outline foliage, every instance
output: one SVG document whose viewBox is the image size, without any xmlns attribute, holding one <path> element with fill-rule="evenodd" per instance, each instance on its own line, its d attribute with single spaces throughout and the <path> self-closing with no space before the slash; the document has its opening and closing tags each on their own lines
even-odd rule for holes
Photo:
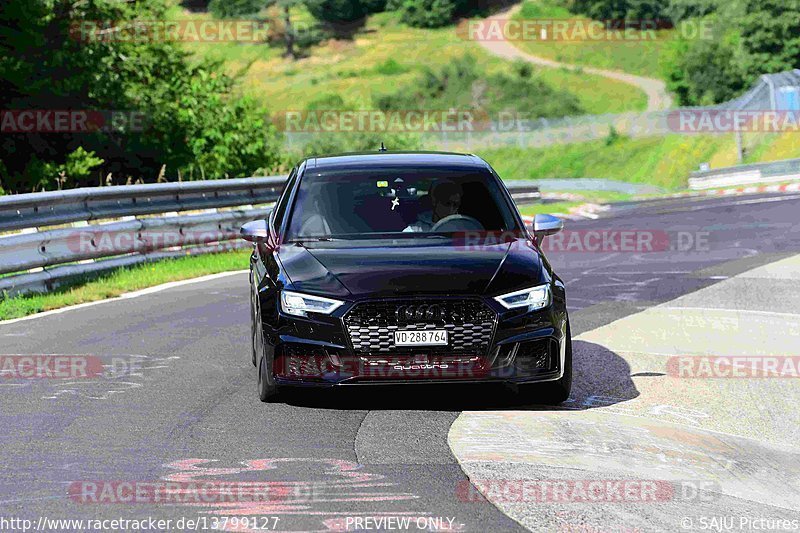
<svg viewBox="0 0 800 533">
<path fill-rule="evenodd" d="M 295 158 L 329 155 L 352 152 L 376 151 L 383 142 L 390 151 L 406 151 L 422 149 L 421 141 L 418 134 L 373 132 L 358 132 L 330 133 L 315 134 L 310 141 L 303 146 L 296 154 Z"/>
<path fill-rule="evenodd" d="M 316 19 L 330 23 L 345 23 L 357 21 L 363 19 L 369 12 L 369 6 L 362 0 L 307 0 L 306 5 L 309 11 Z"/>
<path fill-rule="evenodd" d="M 748 58 L 746 68 L 751 76 L 766 73 L 777 72 L 796 68 L 800 62 L 800 0 L 744 0 L 743 14 L 739 22 L 742 46 Z"/>
<path fill-rule="evenodd" d="M 724 0 L 670 0 L 666 9 L 667 16 L 676 24 L 684 20 L 704 17 L 718 10 Z"/>
<path fill-rule="evenodd" d="M 657 20 L 666 18 L 666 11 L 667 3 L 663 0 L 569 0 L 567 4 L 571 11 L 585 15 L 598 20 L 609 20 L 640 19 Z"/>
<path fill-rule="evenodd" d="M 747 78 L 740 59 L 737 43 L 730 37 L 720 40 L 677 41 L 673 46 L 665 63 L 668 87 L 677 97 L 681 105 L 709 105 L 729 100 L 737 96 L 747 85 Z"/>
<path fill-rule="evenodd" d="M 219 253 L 182 257 L 121 268 L 99 274 L 78 277 L 68 284 L 53 291 L 43 294 L 34 293 L 7 298 L 0 297 L 0 320 L 6 320 L 73 305 L 116 297 L 122 294 L 165 283 L 225 272 L 247 269 L 249 251 L 227 251 Z"/>
<path fill-rule="evenodd" d="M 3 187 L 10 192 L 23 192 L 54 185 L 52 174 L 58 168 L 80 170 L 73 155 L 80 149 L 103 160 L 97 175 L 112 173 L 112 182 L 125 182 L 129 176 L 155 182 L 163 165 L 170 181 L 182 176 L 216 178 L 245 175 L 275 160 L 279 143 L 275 130 L 264 122 L 265 110 L 234 93 L 234 80 L 222 73 L 220 65 L 207 61 L 191 62 L 177 43 L 153 39 L 99 39 L 96 32 L 84 28 L 85 21 L 112 21 L 122 30 L 134 20 L 165 20 L 169 0 L 139 0 L 135 3 L 110 0 L 6 0 L 0 14 L 0 109 L 85 110 L 114 111 L 118 114 L 135 112 L 147 118 L 144 130 L 123 126 L 91 132 L 7 134 L 0 139 L 0 157 L 6 166 L 0 177 Z M 98 185 L 85 171 L 69 177 L 69 186 Z"/>
<path fill-rule="evenodd" d="M 231 18 L 257 15 L 267 4 L 267 0 L 211 0 L 208 5 L 208 11 L 218 18 Z"/>
<path fill-rule="evenodd" d="M 387 10 L 396 11 L 400 13 L 402 21 L 411 26 L 421 28 L 436 28 L 445 26 L 450 24 L 459 18 L 484 15 L 491 3 L 483 1 L 473 2 L 466 0 L 388 0 Z"/>
<path fill-rule="evenodd" d="M 582 109 L 574 95 L 554 89 L 541 80 L 531 75 L 524 69 L 518 69 L 514 75 L 499 73 L 488 77 L 480 70 L 474 57 L 470 55 L 465 55 L 436 70 L 429 68 L 425 69 L 419 79 L 390 93 L 377 94 L 374 98 L 375 107 L 385 111 L 423 109 L 439 110 L 448 109 L 483 111 L 492 114 L 504 111 L 517 111 L 530 118 L 563 116 L 580 114 Z"/>
<path fill-rule="evenodd" d="M 753 84 L 760 75 L 790 70 L 796 67 L 800 61 L 800 0 L 737 0 L 728 3 L 716 5 L 711 14 L 703 20 L 714 27 L 713 39 L 700 39 L 676 42 L 671 50 L 666 70 L 670 89 L 675 91 L 682 105 L 702 105 L 722 102 L 737 96 Z M 698 2 L 703 11 L 709 9 L 706 2 Z"/>
<path fill-rule="evenodd" d="M 609 127 L 609 132 L 605 140 L 605 145 L 610 146 L 618 142 L 622 137 L 614 126 Z"/>
<path fill-rule="evenodd" d="M 604 178 L 636 183 L 645 183 L 670 189 L 685 188 L 688 176 L 700 163 L 710 161 L 715 153 L 722 149 L 734 151 L 732 139 L 720 136 L 689 136 L 676 134 L 664 137 L 630 138 L 622 136 L 608 147 L 603 139 L 594 141 L 536 148 L 500 148 L 479 150 L 478 155 L 489 161 L 503 179 L 580 178 Z"/>
</svg>

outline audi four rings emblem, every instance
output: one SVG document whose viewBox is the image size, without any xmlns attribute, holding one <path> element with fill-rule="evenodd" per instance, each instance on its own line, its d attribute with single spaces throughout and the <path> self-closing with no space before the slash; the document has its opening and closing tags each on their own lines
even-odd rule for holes
<svg viewBox="0 0 800 533">
<path fill-rule="evenodd" d="M 427 321 L 440 321 L 444 316 L 444 312 L 441 305 L 402 305 L 397 307 L 396 312 L 396 319 L 401 322 L 405 321 L 407 322 L 414 321 L 418 322 Z"/>
</svg>

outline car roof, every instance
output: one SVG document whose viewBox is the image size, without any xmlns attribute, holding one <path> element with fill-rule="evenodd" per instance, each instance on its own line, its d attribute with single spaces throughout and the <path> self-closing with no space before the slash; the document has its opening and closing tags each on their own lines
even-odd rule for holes
<svg viewBox="0 0 800 533">
<path fill-rule="evenodd" d="M 400 168 L 404 167 L 411 168 L 425 167 L 446 170 L 488 170 L 488 164 L 476 155 L 445 152 L 425 152 L 421 151 L 391 152 L 373 152 L 351 153 L 306 159 L 307 164 L 306 169 L 311 171 L 360 169 L 377 168 Z"/>
</svg>

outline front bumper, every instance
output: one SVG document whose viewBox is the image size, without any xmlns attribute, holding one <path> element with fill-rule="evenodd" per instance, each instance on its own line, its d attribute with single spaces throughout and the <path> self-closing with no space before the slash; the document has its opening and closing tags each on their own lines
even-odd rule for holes
<svg viewBox="0 0 800 533">
<path fill-rule="evenodd" d="M 566 312 L 564 303 L 556 300 L 547 308 L 531 312 L 524 310 L 507 310 L 488 298 L 478 298 L 491 312 L 493 319 L 491 330 L 482 337 L 466 337 L 459 331 L 452 338 L 461 340 L 451 343 L 451 350 L 435 348 L 396 349 L 377 339 L 372 345 L 376 351 L 366 351 L 362 336 L 357 335 L 345 318 L 360 302 L 349 303 L 331 316 L 295 317 L 284 315 L 278 309 L 279 325 L 269 337 L 273 339 L 274 354 L 273 371 L 277 383 L 282 385 L 327 387 L 341 385 L 420 383 L 475 383 L 479 382 L 522 383 L 545 382 L 560 379 L 564 374 L 566 335 Z"/>
</svg>

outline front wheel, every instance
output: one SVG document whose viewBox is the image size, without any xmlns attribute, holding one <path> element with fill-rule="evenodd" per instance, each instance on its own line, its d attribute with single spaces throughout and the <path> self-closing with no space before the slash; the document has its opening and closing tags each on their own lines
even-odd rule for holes
<svg viewBox="0 0 800 533">
<path fill-rule="evenodd" d="M 572 379 L 572 351 L 571 330 L 567 321 L 565 340 L 566 345 L 565 352 L 564 373 L 562 377 L 555 381 L 538 384 L 524 384 L 518 385 L 517 392 L 518 398 L 528 403 L 547 405 L 557 405 L 562 403 L 568 399 L 571 393 Z"/>
<path fill-rule="evenodd" d="M 260 306 L 256 305 L 254 314 L 255 318 L 253 341 L 253 358 L 258 370 L 258 393 L 259 399 L 263 402 L 271 402 L 276 400 L 279 395 L 279 387 L 275 379 L 273 372 L 273 358 L 272 351 L 267 350 L 260 310 Z"/>
<path fill-rule="evenodd" d="M 258 393 L 260 401 L 267 403 L 277 400 L 279 396 L 279 388 L 272 373 L 272 369 L 271 358 L 268 359 L 265 353 L 261 358 L 258 368 Z"/>
<path fill-rule="evenodd" d="M 258 366 L 258 358 L 257 349 L 259 341 L 258 338 L 258 332 L 257 327 L 261 325 L 258 322 L 255 299 L 251 288 L 250 294 L 251 336 L 251 357 L 253 366 L 257 368 Z"/>
</svg>

